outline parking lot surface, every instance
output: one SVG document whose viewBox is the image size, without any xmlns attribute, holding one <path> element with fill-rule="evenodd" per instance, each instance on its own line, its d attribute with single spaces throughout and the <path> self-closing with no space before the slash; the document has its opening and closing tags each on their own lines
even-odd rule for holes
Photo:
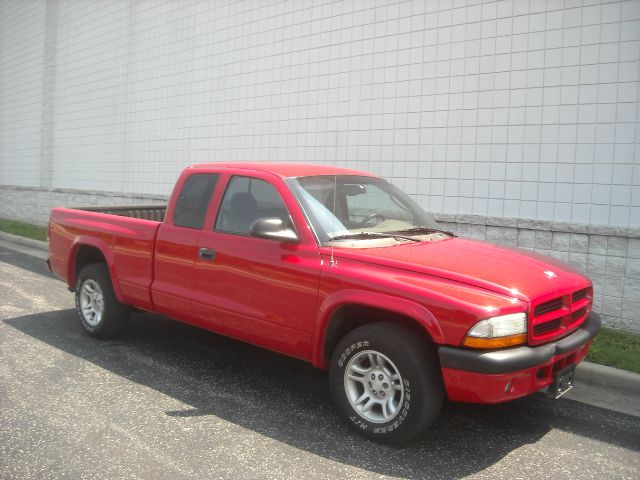
<svg viewBox="0 0 640 480">
<path fill-rule="evenodd" d="M 338 419 L 330 400 L 326 374 L 310 365 L 150 314 L 134 314 L 129 329 L 120 340 L 97 341 L 84 334 L 74 311 L 72 294 L 45 270 L 42 260 L 0 246 L 0 477 L 4 479 L 92 478 L 193 479 L 374 479 L 378 478 L 595 479 L 635 479 L 640 477 L 640 418 L 564 399 L 553 401 L 540 394 L 505 405 L 483 406 L 446 403 L 438 422 L 424 435 L 405 447 L 388 447 L 360 438 Z"/>
</svg>

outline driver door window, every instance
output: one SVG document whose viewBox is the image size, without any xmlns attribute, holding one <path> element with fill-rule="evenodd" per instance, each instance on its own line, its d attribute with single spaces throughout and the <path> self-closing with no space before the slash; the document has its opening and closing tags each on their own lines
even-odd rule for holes
<svg viewBox="0 0 640 480">
<path fill-rule="evenodd" d="M 265 217 L 277 217 L 285 221 L 289 220 L 289 214 L 280 196 L 274 187 L 266 181 L 254 178 L 241 176 L 234 176 L 230 180 L 221 203 L 220 211 L 214 229 L 222 232 L 248 236 L 251 224 L 257 219 Z"/>
</svg>

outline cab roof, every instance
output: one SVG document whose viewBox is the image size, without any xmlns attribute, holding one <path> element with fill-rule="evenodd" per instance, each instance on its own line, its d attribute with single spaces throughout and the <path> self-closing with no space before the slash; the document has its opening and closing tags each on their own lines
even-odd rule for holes
<svg viewBox="0 0 640 480">
<path fill-rule="evenodd" d="M 332 166 L 301 163 L 273 162 L 222 162 L 220 163 L 210 163 L 196 164 L 189 167 L 195 169 L 203 168 L 245 170 L 250 170 L 271 173 L 283 178 L 312 176 L 319 175 L 354 175 L 374 177 L 371 173 L 338 167 Z"/>
</svg>

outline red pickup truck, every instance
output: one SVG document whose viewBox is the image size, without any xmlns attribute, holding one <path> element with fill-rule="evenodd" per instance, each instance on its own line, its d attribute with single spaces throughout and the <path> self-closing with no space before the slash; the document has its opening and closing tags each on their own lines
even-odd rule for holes
<svg viewBox="0 0 640 480">
<path fill-rule="evenodd" d="M 460 238 L 442 228 L 402 191 L 384 180 L 368 173 L 327 166 L 278 163 L 197 164 L 182 171 L 167 207 L 130 207 L 90 209 L 53 208 L 49 225 L 49 268 L 74 290 L 79 319 L 88 333 L 101 339 L 116 336 L 126 327 L 131 308 L 158 313 L 327 368 L 332 395 L 340 413 L 363 435 L 385 442 L 403 442 L 424 430 L 436 419 L 445 395 L 453 401 L 493 403 L 509 401 L 545 389 L 558 397 L 572 386 L 575 365 L 583 359 L 600 327 L 600 317 L 592 311 L 593 286 L 587 278 L 561 262 L 533 253 Z"/>
</svg>

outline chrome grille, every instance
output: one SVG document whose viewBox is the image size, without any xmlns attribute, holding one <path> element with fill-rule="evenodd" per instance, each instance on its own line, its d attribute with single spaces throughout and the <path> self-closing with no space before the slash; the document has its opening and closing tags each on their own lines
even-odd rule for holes
<svg viewBox="0 0 640 480">
<path fill-rule="evenodd" d="M 561 317 L 556 319 L 534 325 L 534 335 L 541 335 L 556 329 L 560 327 L 562 321 Z"/>
<path fill-rule="evenodd" d="M 543 299 L 538 303 L 534 298 L 531 308 L 529 339 L 530 344 L 540 344 L 555 340 L 575 330 L 584 320 L 591 310 L 592 296 L 592 287 L 587 287 L 573 291 L 569 291 L 551 299 Z"/>
<path fill-rule="evenodd" d="M 585 298 L 588 296 L 589 290 L 588 288 L 584 288 L 586 289 L 579 290 L 573 293 L 572 296 L 572 302 L 576 302 Z"/>
<path fill-rule="evenodd" d="M 534 316 L 540 316 L 544 314 L 558 309 L 562 307 L 563 303 L 563 298 L 559 297 L 550 301 L 548 301 L 535 307 L 534 312 Z"/>
</svg>

